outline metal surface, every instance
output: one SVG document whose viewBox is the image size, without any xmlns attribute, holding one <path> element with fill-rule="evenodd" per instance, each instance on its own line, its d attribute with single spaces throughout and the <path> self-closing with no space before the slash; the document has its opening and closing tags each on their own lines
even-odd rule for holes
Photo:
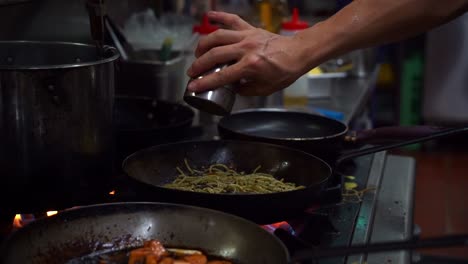
<svg viewBox="0 0 468 264">
<path fill-rule="evenodd" d="M 407 240 L 413 238 L 413 214 L 415 183 L 415 162 L 414 158 L 400 156 L 388 155 L 379 193 L 376 208 L 372 233 L 370 240 L 371 243 L 383 242 L 395 240 Z M 391 252 L 381 253 L 368 255 L 367 260 L 367 264 L 393 263 L 406 264 L 410 263 L 411 259 L 410 252 L 406 251 L 395 251 Z"/>
<path fill-rule="evenodd" d="M 68 260 L 93 253 L 97 254 L 112 250 L 127 249 L 137 246 L 142 246 L 144 240 L 151 239 L 158 239 L 165 245 L 169 245 L 173 247 L 203 249 L 205 253 L 233 260 L 237 264 L 276 264 L 288 262 L 288 252 L 280 241 L 257 225 L 237 217 L 212 210 L 179 205 L 150 203 L 123 203 L 121 204 L 109 204 L 85 207 L 64 211 L 57 215 L 34 222 L 16 232 L 4 246 L 1 251 L 0 262 L 5 264 L 22 263 L 64 263 Z"/>
<path fill-rule="evenodd" d="M 106 46 L 105 58 L 99 60 L 94 46 L 70 43 L 14 41 L 10 42 L 0 42 L 1 142 L 0 154 L 2 183 L 5 188 L 1 195 L 2 208 L 8 207 L 8 202 L 20 190 L 37 199 L 25 201 L 27 206 L 33 206 L 44 201 L 48 198 L 57 203 L 70 199 L 84 190 L 90 191 L 106 181 L 106 176 L 112 173 L 113 134 L 112 129 L 112 118 L 114 95 L 114 62 L 119 57 L 115 49 Z"/>
<path fill-rule="evenodd" d="M 184 96 L 184 100 L 190 105 L 201 111 L 220 116 L 224 116 L 230 113 L 233 107 L 236 97 L 234 90 L 234 86 L 232 84 L 228 84 L 213 90 L 201 92 L 197 93 L 189 91 L 187 87 Z M 224 65 L 216 67 L 210 71 L 196 78 L 196 79 L 200 79 L 207 75 L 211 74 L 215 74 L 223 70 L 223 69 L 229 65 Z"/>
<path fill-rule="evenodd" d="M 415 162 L 413 158 L 399 156 L 389 155 L 385 152 L 375 153 L 366 187 L 379 187 L 376 191 L 367 192 L 363 200 L 357 220 L 356 228 L 353 236 L 352 245 L 360 244 L 400 240 L 407 240 L 412 238 L 415 171 Z M 410 257 L 408 251 L 396 251 L 390 252 L 366 255 L 366 254 L 357 255 L 348 257 L 347 264 L 355 264 L 366 263 L 371 264 L 390 263 L 398 263 L 403 264 L 410 263 Z"/>
<path fill-rule="evenodd" d="M 386 152 L 380 152 L 374 154 L 371 167 L 366 185 L 362 188 L 376 188 L 376 191 L 366 192 L 362 199 L 363 200 L 357 217 L 355 229 L 351 243 L 351 245 L 364 244 L 369 242 L 372 230 L 374 216 L 375 214 L 377 199 L 377 195 L 381 190 L 381 183 L 386 160 Z M 347 260 L 347 264 L 364 263 L 366 257 L 362 254 L 360 255 L 350 256 Z"/>
<path fill-rule="evenodd" d="M 115 27 L 113 27 L 109 19 L 106 19 L 105 21 L 105 25 L 106 31 L 109 35 L 112 40 L 113 43 L 119 52 L 121 57 L 124 61 L 128 60 L 128 55 L 123 44 L 118 37 L 117 34 Z"/>
<path fill-rule="evenodd" d="M 342 121 L 346 124 L 351 123 L 354 118 L 362 111 L 368 102 L 368 99 L 375 85 L 379 71 L 379 67 L 376 67 L 369 76 L 360 78 L 338 78 L 331 89 L 331 96 L 328 98 L 309 99 L 309 105 L 312 109 L 317 108 L 325 109 L 343 113 L 344 116 Z"/>
<path fill-rule="evenodd" d="M 171 52 L 170 60 L 164 61 L 159 60 L 159 51 L 156 47 L 154 50 L 127 50 L 128 59 L 119 63 L 116 92 L 120 95 L 137 96 L 144 96 L 171 102 L 182 102 L 185 86 L 183 82 L 185 72 L 181 71 L 185 62 L 185 58 L 182 53 L 175 51 Z"/>
</svg>

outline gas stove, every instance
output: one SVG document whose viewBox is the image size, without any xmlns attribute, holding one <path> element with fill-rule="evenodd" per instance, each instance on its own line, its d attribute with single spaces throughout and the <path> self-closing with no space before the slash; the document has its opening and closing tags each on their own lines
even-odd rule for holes
<svg viewBox="0 0 468 264">
<path fill-rule="evenodd" d="M 413 215 L 414 160 L 404 157 L 388 155 L 384 151 L 376 154 L 361 157 L 345 165 L 343 170 L 349 178 L 338 174 L 334 176 L 319 206 L 310 209 L 301 217 L 294 219 L 286 219 L 282 222 L 261 226 L 267 230 L 275 234 L 283 241 L 293 255 L 298 248 L 294 240 L 289 240 L 291 235 L 313 246 L 328 247 L 360 244 L 393 240 L 408 239 L 413 236 Z M 134 201 L 139 201 L 138 191 L 127 179 L 123 173 L 118 172 L 110 189 L 105 191 L 99 198 L 88 199 L 88 204 Z M 389 253 L 322 259 L 318 263 L 410 263 L 410 256 L 407 251 Z M 19 228 L 38 217 L 46 217 L 45 213 L 39 214 L 35 212 L 17 212 L 30 214 L 18 214 L 15 218 L 11 215 L 2 215 L 0 230 L 3 239 L 14 228 Z M 217 132 L 214 126 L 203 127 L 193 126 L 185 137 L 178 140 L 208 140 L 217 139 Z M 370 189 L 362 195 L 361 201 L 349 201 L 342 196 L 343 184 L 347 179 L 352 179 L 358 185 L 358 189 Z M 86 205 L 82 203 L 70 206 Z M 66 208 L 55 208 L 59 210 Z M 47 212 L 51 214 L 56 212 Z"/>
</svg>

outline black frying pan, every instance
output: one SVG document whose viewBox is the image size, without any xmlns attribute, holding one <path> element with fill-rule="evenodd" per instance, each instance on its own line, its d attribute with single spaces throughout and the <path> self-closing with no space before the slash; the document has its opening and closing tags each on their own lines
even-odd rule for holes
<svg viewBox="0 0 468 264">
<path fill-rule="evenodd" d="M 156 146 L 138 151 L 125 159 L 123 165 L 123 170 L 132 179 L 141 185 L 141 195 L 151 201 L 160 201 L 195 205 L 220 210 L 240 216 L 261 224 L 267 224 L 299 216 L 307 209 L 318 202 L 323 191 L 336 168 L 323 160 L 311 154 L 291 148 L 279 145 L 257 142 L 220 140 L 222 141 L 196 141 L 175 143 Z M 271 173 L 278 179 L 282 178 L 286 181 L 305 186 L 306 188 L 292 191 L 267 194 L 213 194 L 176 190 L 163 187 L 166 183 L 172 182 L 178 175 L 176 167 L 184 167 L 184 158 L 195 168 L 207 167 L 212 164 L 219 163 L 231 165 L 239 171 L 252 171 L 261 164 L 263 172 Z M 348 155 L 341 156 L 339 162 L 351 158 L 433 139 L 467 131 L 468 127 L 443 130 L 431 135 L 407 141 L 363 149 Z"/>
<path fill-rule="evenodd" d="M 283 243 L 275 236 L 269 233 L 256 224 L 235 216 L 212 210 L 173 204 L 151 203 L 118 203 L 89 206 L 63 211 L 56 215 L 38 220 L 15 232 L 0 248 L 0 263 L 7 264 L 25 263 L 70 264 L 97 263 L 111 252 L 126 251 L 142 245 L 144 240 L 156 239 L 162 242 L 166 247 L 198 249 L 209 255 L 225 258 L 236 264 L 291 264 L 298 260 L 309 260 L 327 256 L 336 256 L 403 249 L 434 248 L 467 244 L 468 235 L 449 236 L 433 239 L 409 241 L 398 241 L 358 247 L 332 248 L 305 248 L 290 255 Z M 127 264 L 127 257 L 116 258 L 118 264 Z"/>
<path fill-rule="evenodd" d="M 227 141 L 194 141 L 182 142 L 159 145 L 136 152 L 124 160 L 123 171 L 139 184 L 140 197 L 152 201 L 188 204 L 216 209 L 238 215 L 258 223 L 268 224 L 273 222 L 285 220 L 285 217 L 293 217 L 300 214 L 313 203 L 317 202 L 318 198 L 325 187 L 332 172 L 331 167 L 323 161 L 307 153 L 281 146 L 263 143 Z M 176 167 L 185 168 L 184 159 L 194 168 L 206 167 L 212 164 L 219 163 L 233 166 L 238 171 L 252 172 L 257 166 L 262 165 L 261 171 L 270 173 L 277 177 L 296 184 L 306 186 L 306 188 L 300 190 L 270 194 L 211 194 L 177 190 L 166 188 L 162 186 L 173 181 L 178 175 Z"/>
<path fill-rule="evenodd" d="M 281 109 L 248 109 L 234 113 L 219 120 L 218 127 L 219 136 L 224 139 L 256 141 L 282 145 L 302 150 L 319 157 L 329 162 L 335 162 L 342 153 L 344 149 L 350 148 L 355 149 L 365 144 L 384 144 L 426 136 L 443 130 L 445 128 L 440 128 L 428 126 L 394 127 L 384 127 L 375 129 L 356 131 L 350 131 L 347 125 L 341 122 L 321 115 L 291 110 Z"/>
</svg>

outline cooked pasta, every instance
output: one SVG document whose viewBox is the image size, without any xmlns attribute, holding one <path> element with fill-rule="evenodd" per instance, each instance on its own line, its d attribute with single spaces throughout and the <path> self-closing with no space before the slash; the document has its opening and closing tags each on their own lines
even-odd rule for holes
<svg viewBox="0 0 468 264">
<path fill-rule="evenodd" d="M 179 173 L 176 179 L 170 183 L 163 186 L 169 188 L 187 191 L 201 192 L 218 194 L 221 193 L 229 193 L 260 194 L 280 192 L 290 191 L 305 188 L 304 186 L 297 186 L 293 183 L 285 182 L 284 179 L 276 179 L 270 174 L 258 172 L 261 167 L 260 165 L 251 173 L 238 172 L 223 164 L 213 164 L 206 169 L 198 170 L 190 167 L 186 159 L 184 160 L 187 172 L 178 167 L 176 169 Z"/>
</svg>

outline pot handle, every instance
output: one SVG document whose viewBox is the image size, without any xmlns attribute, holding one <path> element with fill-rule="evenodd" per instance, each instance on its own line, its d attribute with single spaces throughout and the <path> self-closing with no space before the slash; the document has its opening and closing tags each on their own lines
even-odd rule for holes
<svg viewBox="0 0 468 264">
<path fill-rule="evenodd" d="M 391 142 L 414 139 L 415 138 L 427 136 L 447 129 L 446 127 L 426 126 L 390 126 L 388 127 L 383 127 L 372 129 L 356 131 L 351 131 L 345 138 L 346 142 L 360 145 L 361 144 L 383 144 Z"/>
<path fill-rule="evenodd" d="M 442 138 L 466 132 L 468 131 L 468 126 L 464 126 L 466 127 L 448 128 L 442 129 L 432 133 L 426 134 L 422 133 L 423 136 L 400 142 L 387 144 L 360 149 L 350 151 L 343 154 L 336 160 L 336 166 L 346 160 L 362 156 L 392 149 L 423 142 L 435 139 Z M 410 126 L 403 129 L 412 129 Z M 413 135 L 414 136 L 418 135 L 415 132 Z M 414 131 L 418 131 L 418 127 Z M 424 130 L 419 131 L 425 131 Z"/>
</svg>

